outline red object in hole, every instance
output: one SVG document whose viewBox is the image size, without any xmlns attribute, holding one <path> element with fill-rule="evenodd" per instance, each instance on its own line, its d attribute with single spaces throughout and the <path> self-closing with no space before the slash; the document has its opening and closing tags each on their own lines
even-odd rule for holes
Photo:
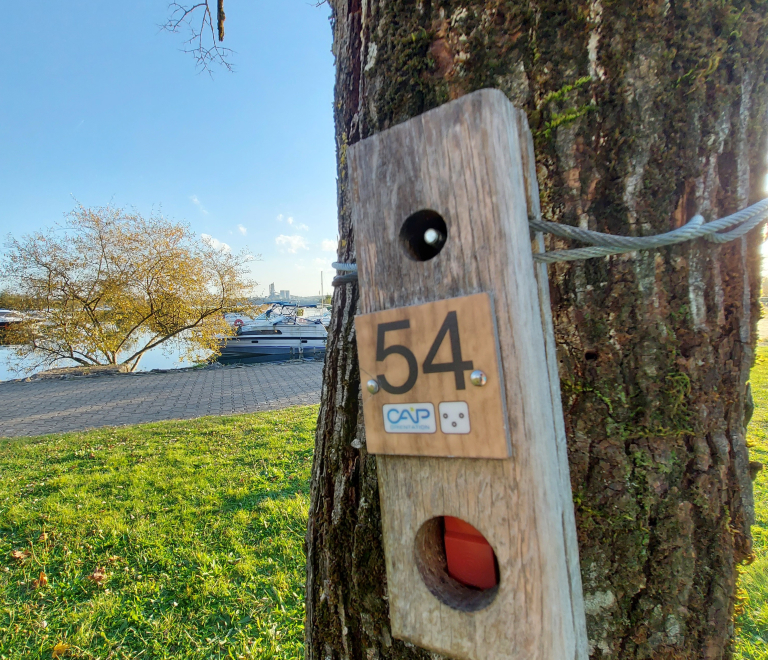
<svg viewBox="0 0 768 660">
<path fill-rule="evenodd" d="M 445 533 L 444 538 L 448 569 L 448 573 L 455 579 L 463 584 L 481 589 L 490 589 L 498 584 L 495 556 L 492 548 L 482 534 L 475 528 L 461 519 L 450 516 L 444 516 Z"/>
</svg>

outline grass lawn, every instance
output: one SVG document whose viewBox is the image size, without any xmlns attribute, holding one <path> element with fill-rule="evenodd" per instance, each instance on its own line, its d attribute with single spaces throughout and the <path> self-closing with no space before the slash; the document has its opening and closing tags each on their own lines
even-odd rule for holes
<svg viewBox="0 0 768 660">
<path fill-rule="evenodd" d="M 752 530 L 755 544 L 755 561 L 742 569 L 740 581 L 743 600 L 740 605 L 744 612 L 739 620 L 740 628 L 737 636 L 735 657 L 739 660 L 768 660 L 768 347 L 760 346 L 758 350 L 756 364 L 752 370 L 751 379 L 755 410 L 747 432 L 751 460 L 763 463 L 766 467 L 758 475 L 754 483 L 756 522 Z"/>
<path fill-rule="evenodd" d="M 303 657 L 304 541 L 316 406 L 234 417 L 163 423 L 0 442 L 0 660 L 66 657 L 111 659 L 144 658 L 296 659 Z M 754 529 L 756 560 L 742 571 L 742 610 L 735 657 L 739 660 L 768 660 L 768 470 L 762 471 L 755 483 L 757 523 Z M 756 408 L 749 434 L 752 458 L 768 465 L 768 348 L 761 348 L 752 379 Z"/>
<path fill-rule="evenodd" d="M 303 656 L 304 584 L 304 542 L 313 441 L 317 406 L 227 418 L 208 418 L 192 422 L 170 422 L 0 442 L 0 659 L 63 658 L 222 658 L 295 659 Z"/>
</svg>

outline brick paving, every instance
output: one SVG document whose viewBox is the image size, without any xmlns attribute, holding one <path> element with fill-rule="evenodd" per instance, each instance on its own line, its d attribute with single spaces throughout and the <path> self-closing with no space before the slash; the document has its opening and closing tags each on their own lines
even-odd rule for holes
<svg viewBox="0 0 768 660">
<path fill-rule="evenodd" d="M 323 362 L 297 362 L 231 366 L 215 369 L 140 373 L 61 380 L 18 381 L 0 383 L 0 437 L 29 436 L 175 419 L 188 419 L 211 415 L 226 415 L 279 409 L 290 406 L 316 404 L 320 402 Z"/>
</svg>

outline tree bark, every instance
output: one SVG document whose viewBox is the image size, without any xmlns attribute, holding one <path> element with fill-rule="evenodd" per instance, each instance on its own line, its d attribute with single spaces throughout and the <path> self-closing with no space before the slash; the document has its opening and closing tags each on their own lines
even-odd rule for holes
<svg viewBox="0 0 768 660">
<path fill-rule="evenodd" d="M 710 220 L 742 208 L 762 196 L 765 159 L 767 4 L 757 1 L 690 0 L 480 1 L 333 0 L 340 261 L 355 261 L 355 239 L 349 216 L 345 153 L 347 146 L 448 100 L 482 87 L 497 87 L 527 113 L 534 134 L 543 218 L 619 234 L 643 235 L 677 228 L 698 212 Z M 557 265 L 549 271 L 592 658 L 730 658 L 738 564 L 750 557 L 753 508 L 744 412 L 759 309 L 759 231 L 721 247 L 701 241 L 659 250 Z M 375 459 L 366 453 L 353 323 L 358 297 L 356 284 L 335 289 L 314 463 L 307 543 L 307 659 L 409 659 L 437 657 L 392 638 L 389 632 Z M 550 240 L 550 248 L 569 245 Z"/>
</svg>

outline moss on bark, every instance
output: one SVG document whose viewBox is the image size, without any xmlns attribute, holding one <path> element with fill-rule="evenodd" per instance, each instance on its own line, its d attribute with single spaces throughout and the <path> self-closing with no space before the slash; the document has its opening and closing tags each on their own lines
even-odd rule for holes
<svg viewBox="0 0 768 660">
<path fill-rule="evenodd" d="M 534 133 L 543 213 L 547 219 L 611 232 L 644 235 L 680 226 L 698 211 L 710 219 L 741 208 L 759 195 L 765 170 L 766 60 L 768 5 L 757 0 L 560 1 L 334 0 L 333 5 L 337 64 L 336 117 L 339 160 L 340 258 L 355 259 L 354 235 L 348 219 L 345 146 L 477 88 L 498 87 L 527 112 Z M 553 266 L 550 276 L 592 658 L 729 658 L 737 564 L 750 556 L 751 489 L 743 427 L 746 379 L 752 362 L 759 293 L 757 235 L 720 247 L 702 242 L 655 251 Z M 320 418 L 308 544 L 309 556 L 307 655 L 311 658 L 425 658 L 431 655 L 390 638 L 374 462 L 354 440 L 363 438 L 352 320 L 357 300 L 351 284 L 334 292 L 334 324 L 326 367 L 325 401 Z"/>
</svg>

